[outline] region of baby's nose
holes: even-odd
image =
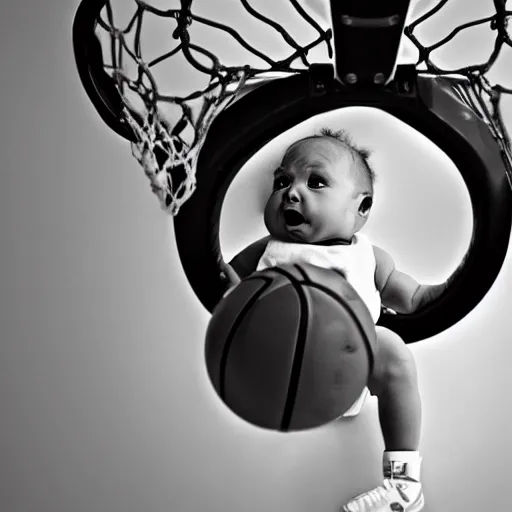
[[[291,186],[286,190],[285,195],[285,199],[291,202],[300,202],[300,194],[296,186]]]

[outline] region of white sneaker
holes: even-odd
[[[418,512],[424,508],[424,498],[421,483],[413,480],[414,479],[385,479],[383,485],[357,496],[348,502],[343,508],[343,512]]]
[[[421,460],[417,452],[385,452],[383,460],[384,480],[383,485],[361,494],[350,500],[343,508],[343,512],[418,512],[423,509],[425,502],[419,477]],[[405,460],[396,460],[396,458]]]

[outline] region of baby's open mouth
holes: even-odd
[[[284,211],[284,219],[286,224],[290,226],[297,226],[306,222],[306,220],[304,216],[299,212],[295,210],[290,209]]]

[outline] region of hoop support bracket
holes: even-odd
[[[400,45],[410,5],[410,0],[388,0],[384,2],[377,2],[373,0],[330,0],[334,42],[336,78],[348,87],[369,88],[383,87],[392,80],[395,72]]]

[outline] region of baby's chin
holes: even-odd
[[[276,229],[269,228],[269,226],[267,226],[268,231],[272,238],[283,242],[294,243],[314,243],[312,238],[310,234],[306,232],[303,228],[292,227],[286,226],[281,226]]]
[[[329,238],[327,238],[313,231],[310,226],[304,226],[286,226],[282,229],[270,233],[273,237],[281,241],[291,243],[314,244]]]
[[[350,244],[353,238],[354,234],[328,233],[320,233],[308,232],[308,230],[291,227],[287,227],[283,230],[275,231],[269,231],[270,235],[274,238],[283,242],[309,244],[321,244],[324,242],[335,240],[341,240],[349,244]]]

